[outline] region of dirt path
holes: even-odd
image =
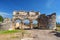
[[[32,36],[34,40],[60,40],[60,38],[55,36],[53,33],[49,33],[52,31],[50,30],[32,30],[34,31],[30,30],[29,33],[30,31],[32,35],[30,36]]]
[[[25,30],[29,33],[28,34],[24,34],[23,40],[25,38],[33,38],[33,40],[60,40],[60,37],[56,37],[53,33],[49,33],[52,31],[50,30],[42,30],[35,29],[31,30]],[[21,33],[19,32],[11,34],[5,34],[1,35],[0,33],[0,40],[21,40]]]

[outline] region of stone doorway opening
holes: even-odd
[[[32,25],[33,23],[33,28],[36,29],[38,29],[38,21],[37,20],[33,20]]]
[[[21,26],[21,20],[20,19],[16,19],[15,22],[15,29],[20,29],[21,28],[20,24]]]
[[[24,22],[24,28],[25,30],[30,29],[30,23],[29,19],[25,19]]]

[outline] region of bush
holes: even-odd
[[[4,20],[2,16],[0,14],[0,22],[4,22],[2,21]]]

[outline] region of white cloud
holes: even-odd
[[[6,17],[10,17],[8,16],[12,15],[5,12],[0,12],[0,15],[4,17],[5,18]]]
[[[59,22],[60,22],[60,16],[59,14],[56,18],[56,21]]]

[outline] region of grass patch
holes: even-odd
[[[57,27],[57,31],[59,31],[60,33],[60,27]]]
[[[21,30],[14,30],[8,31],[10,30],[6,30],[4,31],[0,31],[0,34],[7,34],[12,33],[21,32]]]
[[[8,34],[20,32],[22,34],[30,34],[25,30],[5,30],[3,31],[4,30],[0,31],[0,34]]]

